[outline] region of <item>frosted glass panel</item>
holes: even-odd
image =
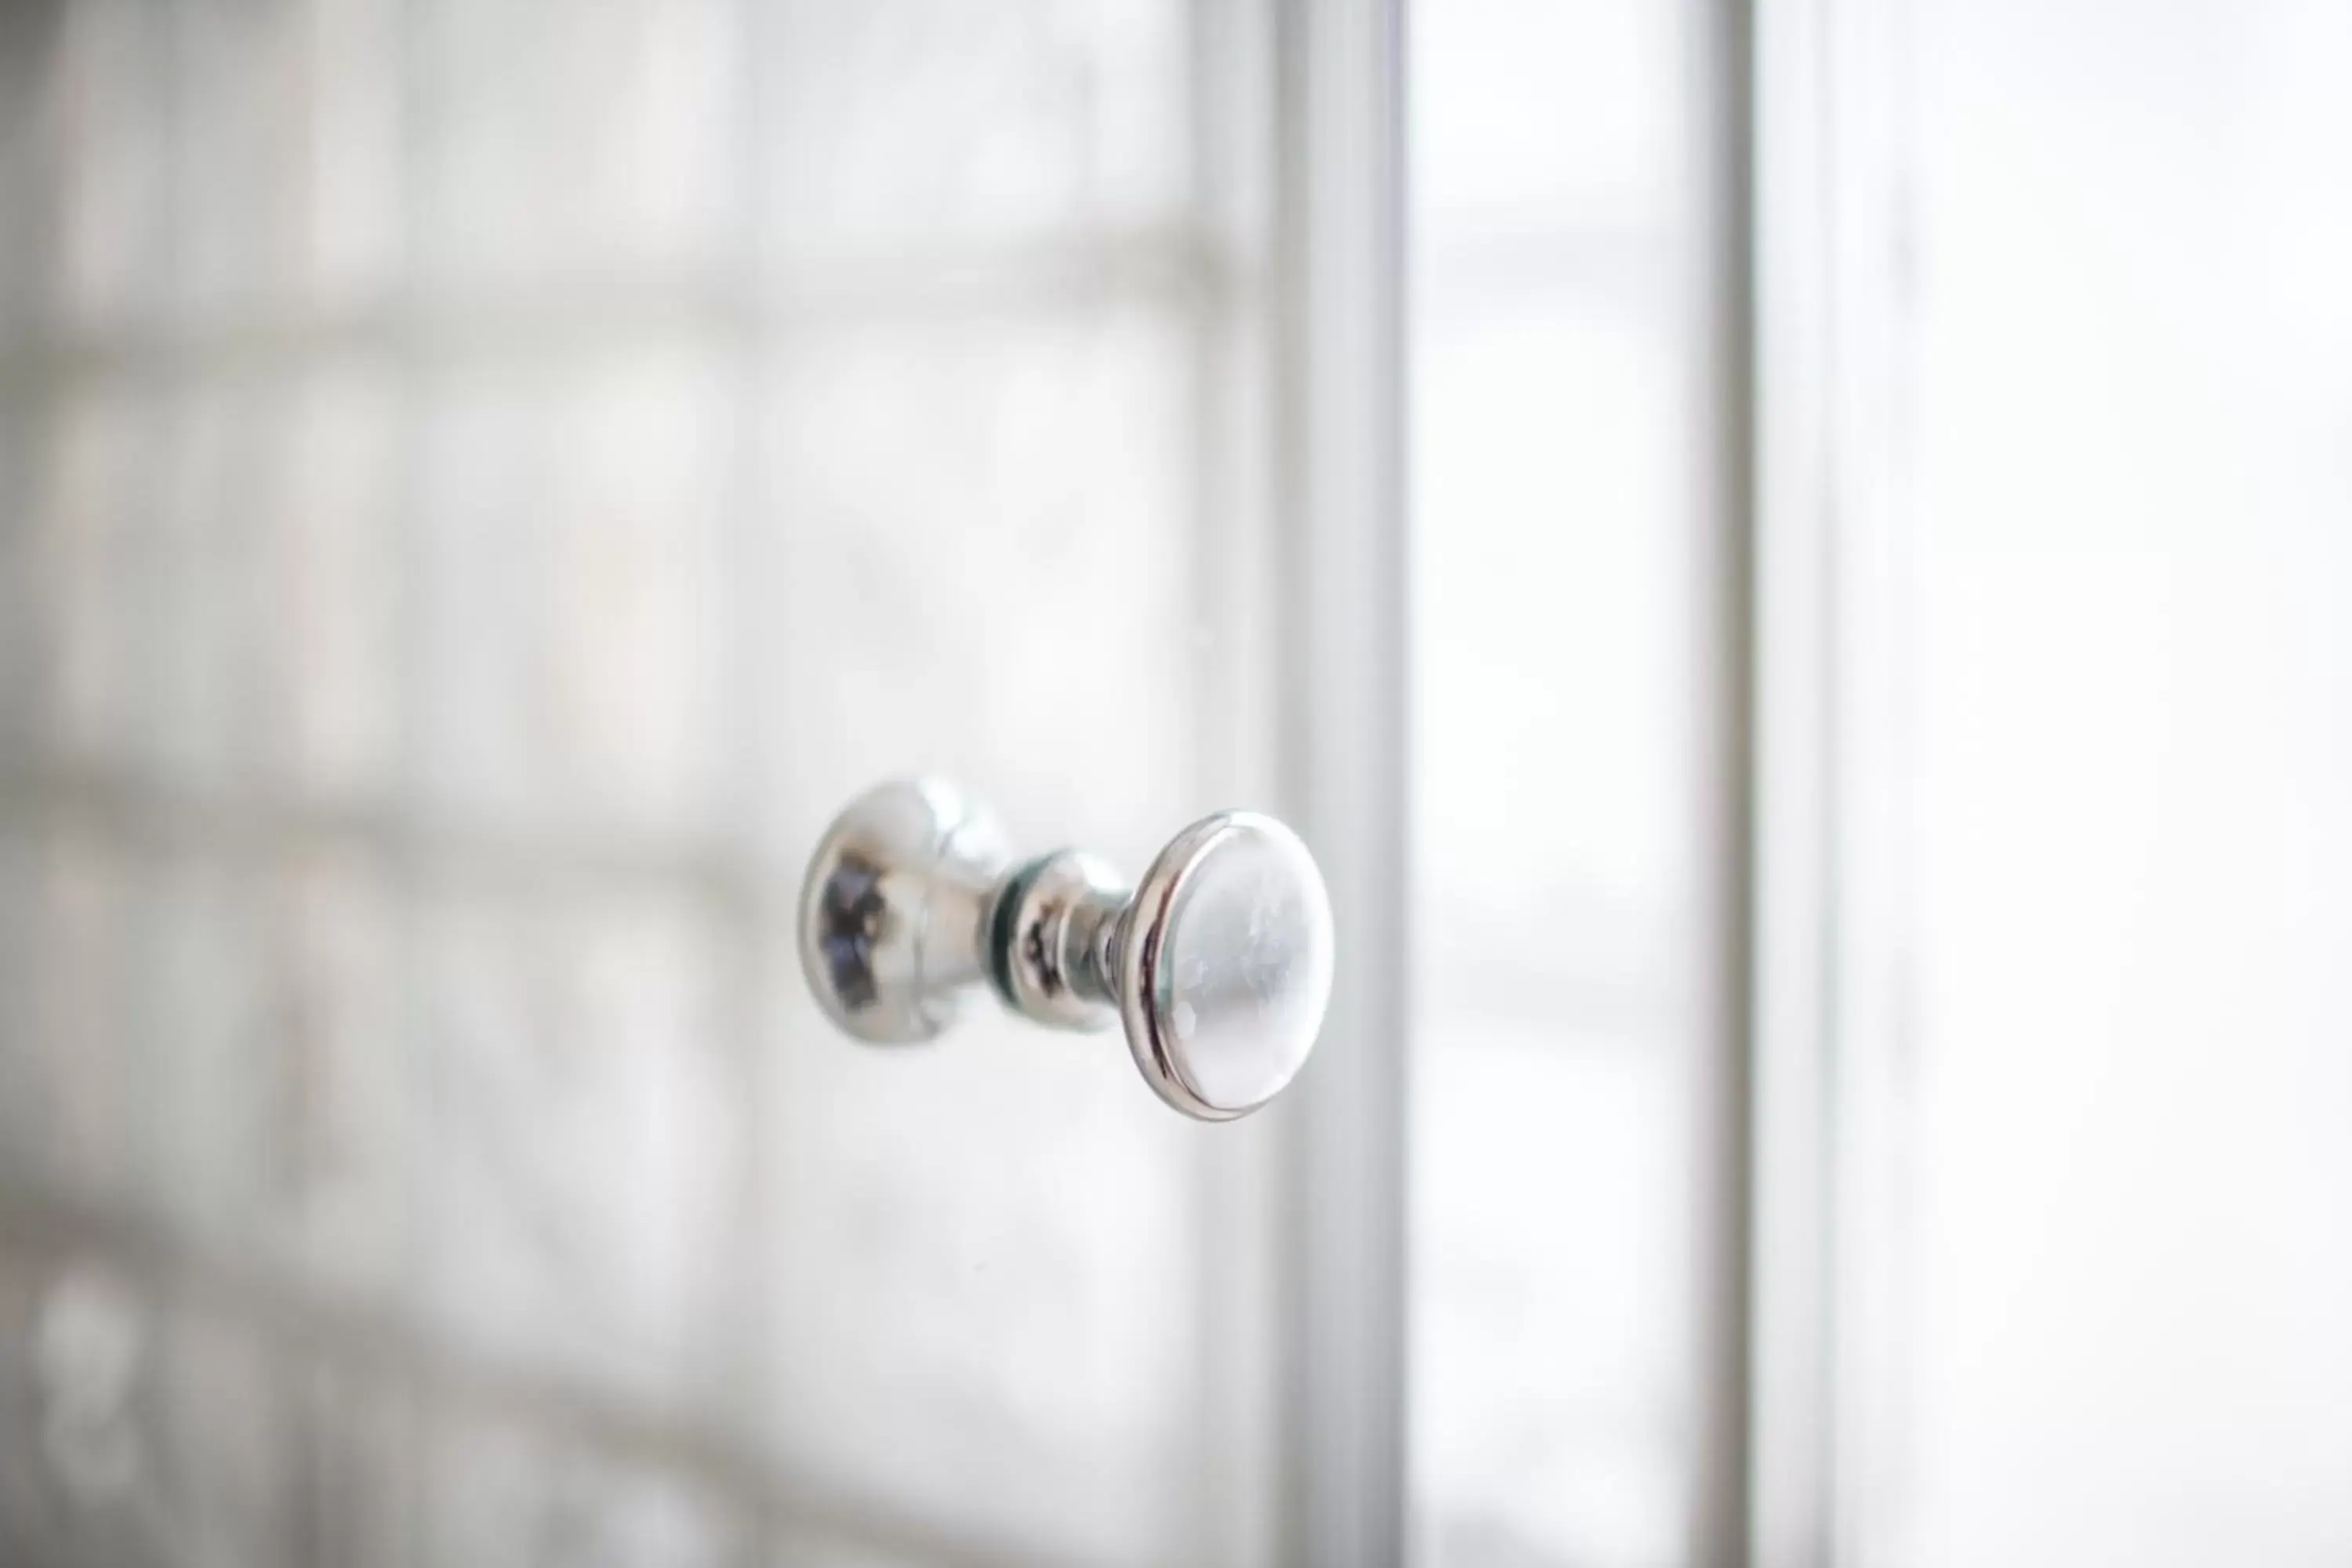
[[[0,15],[0,1561],[14,1565],[1263,1562],[1276,1524],[1247,1467],[1275,1445],[1268,1132],[1187,1137],[1109,1041],[982,1027],[931,1054],[866,1053],[821,1025],[792,962],[798,862],[836,807],[881,777],[936,768],[995,801],[1022,842],[1076,842],[1137,867],[1171,829],[1267,776],[1268,739],[1208,700],[1239,607],[1204,551],[1266,555],[1264,254],[1270,169],[1265,11],[1123,0],[822,6],[781,0],[246,0],[215,5],[49,0]]]
[[[1708,112],[1689,62],[1706,40],[1698,7],[1559,1],[1423,7],[1412,26],[1412,365],[1413,1063],[1412,1072],[1412,1443],[1419,1552],[1430,1564],[1661,1564],[1685,1561],[1698,1500],[1703,1192],[1698,1185],[1714,937],[1708,900],[1705,562],[1712,521],[1703,184],[1694,150]]]

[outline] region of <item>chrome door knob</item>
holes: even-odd
[[[1143,1078],[1168,1105],[1202,1120],[1228,1121],[1259,1108],[1292,1080],[1312,1049],[1329,998],[1334,947],[1332,914],[1321,875],[1302,841],[1279,821],[1248,811],[1218,812],[1184,828],[1159,853],[1133,891],[1097,858],[1066,849],[1015,863],[992,819],[952,785],[929,780],[885,784],[856,799],[837,816],[814,853],[802,893],[799,938],[803,971],[822,1008],[852,1037],[876,1044],[928,1041],[952,1023],[964,995],[985,984],[1016,1014],[1060,1028],[1098,1029],[1118,1018]]]

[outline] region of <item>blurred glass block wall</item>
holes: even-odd
[[[1706,730],[1717,365],[1710,357],[1706,55],[1720,20],[1706,6],[1644,0],[1475,0],[1417,8],[1412,33],[1413,720],[1415,1040],[1412,1074],[1412,1401],[1419,1535],[1433,1564],[1649,1564],[1690,1561],[1704,1446],[1707,1148],[1717,912],[1708,803],[1722,760]]]
[[[1169,824],[1251,792],[1265,752],[1242,700],[1255,545],[1267,72],[1251,8],[1154,0],[831,5],[786,1],[78,0],[0,12],[0,1563],[690,1563],[1252,1561],[1270,1551],[1264,1131],[1192,1139],[1099,1039],[1042,1038],[991,1019],[919,1060],[857,1051],[822,1028],[790,956],[797,862],[835,806],[878,777],[949,770],[1002,805],[1020,842],[1076,841],[1138,866]],[[1127,662],[1074,657],[1113,628],[1156,655]]]

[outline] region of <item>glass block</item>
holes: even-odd
[[[169,12],[173,110],[171,147],[175,233],[171,285],[176,300],[200,316],[280,311],[301,303],[306,270],[305,229],[314,169],[311,108],[318,85],[312,49],[315,23],[310,0],[236,0]]]
[[[0,213],[14,215],[14,221],[0,226],[0,342],[22,342],[38,328],[49,264],[45,217],[51,210],[52,167],[42,156],[42,136],[54,58],[51,44],[56,22],[56,7],[0,6]]]
[[[166,1315],[156,1367],[157,1504],[173,1560],[181,1563],[296,1568],[305,1561],[300,1538],[305,1436],[285,1383],[282,1344],[258,1327],[211,1311],[181,1308]]]
[[[127,770],[145,742],[153,701],[146,679],[154,645],[148,616],[158,579],[156,512],[162,488],[155,454],[165,447],[167,415],[159,399],[139,387],[100,384],[68,390],[28,419],[26,524],[31,531],[38,675],[45,717],[38,761],[52,766]]]
[[[67,1563],[67,1507],[40,1458],[47,1399],[31,1352],[39,1310],[40,1273],[29,1259],[0,1250],[0,1561],[35,1564]],[[5,946],[0,946],[0,963],[7,957]]]
[[[763,1323],[772,1369],[761,1406],[779,1462],[818,1497],[874,1501],[950,1539],[979,1539],[1010,1558],[1112,1563],[1211,1560],[1213,1432],[1204,1416],[1225,1365],[1202,1337],[1212,1275],[1196,1131],[1168,1113],[1138,1079],[1117,1035],[1046,1036],[978,1008],[937,1048],[894,1052],[856,1046],[828,1026],[791,981],[776,1011],[764,1098],[768,1187]],[[1214,1152],[1240,1160],[1268,1132],[1253,1122]]]
[[[33,458],[38,438],[37,421],[26,419],[21,404],[0,414],[0,772],[20,775],[32,768],[47,738],[42,600],[46,539],[34,511]],[[5,157],[5,142],[0,142],[0,157]],[[0,100],[5,100],[5,87],[0,84]],[[5,321],[0,321],[0,335],[7,331]]]
[[[25,988],[7,1006],[8,1102],[0,1111],[9,1164],[32,1183],[93,1200],[126,1195],[134,1183],[142,1090],[138,1087],[134,1010],[140,988],[134,942],[144,892],[139,868],[104,840],[70,828],[26,827],[8,835],[0,860],[9,882],[10,918],[26,938],[10,962],[22,965]]]
[[[283,1374],[289,1391],[289,1409],[299,1432],[304,1466],[297,1492],[302,1561],[344,1568],[412,1568],[421,1561],[420,1399],[398,1375],[341,1364],[327,1354],[299,1352],[289,1356]]]
[[[272,612],[259,620],[264,651],[258,682],[268,773],[292,794],[385,804],[396,788],[403,689],[401,638],[404,562],[397,510],[402,489],[399,402],[391,367],[371,358],[327,358],[272,388],[263,416],[271,433],[263,454],[268,468],[252,484],[250,504],[261,519],[263,561],[256,568]]]
[[[39,1171],[47,1154],[49,1126],[45,1111],[47,1037],[42,963],[47,915],[46,858],[38,829],[12,820],[0,820],[0,1172],[18,1176]]]
[[[282,1008],[265,967],[263,891],[250,864],[200,851],[176,850],[144,860],[125,1008],[132,1021],[131,1059],[142,1089],[136,1099],[137,1190],[143,1207],[215,1257],[285,1256],[289,1249],[297,1198],[284,1178],[299,1132],[302,1087]]]
[[[1027,245],[1172,226],[1184,216],[1188,179],[1190,39],[1183,8],[1169,0],[1036,0],[973,8],[946,0],[896,0],[846,9],[793,0],[763,15],[762,177],[769,253],[786,265],[855,258],[919,259],[926,253]]]
[[[501,369],[469,363],[430,384],[423,408],[416,655],[419,781],[428,805],[459,820],[544,831],[684,835],[709,826],[726,730],[719,714],[721,594],[726,570],[721,513],[732,448],[727,387],[707,355],[679,351],[591,354],[583,361]]]
[[[0,1252],[0,1557],[13,1564],[106,1564],[110,1568],[147,1568],[178,1562],[164,1491],[156,1420],[161,1318],[152,1302],[120,1272],[92,1258]]]
[[[415,1262],[415,1113],[418,1069],[403,1030],[408,1005],[407,910],[383,864],[361,851],[320,848],[274,868],[267,889],[263,942],[269,1035],[260,1043],[287,1082],[283,1141],[260,1174],[286,1217],[285,1247],[299,1255],[306,1278],[330,1293],[376,1301],[397,1296]]]
[[[414,249],[429,292],[646,275],[708,282],[706,268],[725,257],[737,201],[740,51],[732,6],[719,0],[626,0],[564,14],[559,26],[544,6],[523,0],[423,0],[409,15],[418,191]]]
[[[212,1258],[363,1294],[388,1289],[406,1277],[410,1195],[406,1167],[411,1065],[401,1050],[402,973],[396,908],[379,868],[357,851],[318,850],[283,860],[185,849],[149,861],[133,951],[132,1050],[139,1076],[136,1186],[144,1207]]]
[[[394,279],[400,227],[400,38],[392,0],[241,0],[173,13],[174,297],[200,324],[253,321],[327,306],[380,303]]]
[[[415,1287],[428,1321],[495,1359],[669,1405],[716,1405],[734,1391],[750,1300],[741,1247],[747,1224],[743,1039],[731,1024],[715,925],[689,905],[655,895],[572,888],[526,901],[449,881],[431,889],[419,916],[414,1047],[423,1084],[415,1120],[421,1262]]]
[[[400,281],[404,261],[408,192],[404,183],[404,0],[310,0],[310,180],[307,190],[306,250],[312,298],[321,307],[370,304],[385,297]]]
[[[172,399],[156,474],[144,621],[149,651],[141,688],[145,711],[135,752],[140,770],[174,790],[212,797],[250,787],[257,776],[271,715],[265,707],[272,628],[279,617],[266,570],[266,517],[253,502],[279,440],[266,387],[241,377],[213,377],[186,384]]]
[[[171,41],[164,10],[139,0],[79,0],[58,12],[39,97],[53,124],[56,207],[50,231],[49,320],[67,331],[93,331],[151,324],[158,317],[170,279],[171,131],[168,120]]]
[[[760,448],[768,466],[758,537],[763,616],[758,637],[767,832],[777,858],[794,868],[835,809],[874,781],[927,768],[947,771],[1005,814],[1019,843],[1080,843],[1135,870],[1187,816],[1228,802],[1205,798],[1206,769],[1195,767],[1197,674],[1223,624],[1213,598],[1217,565],[1195,556],[1192,343],[1181,319],[1139,305],[1077,311],[854,326],[803,334],[775,366]]]
[[[516,1568],[731,1568],[747,1560],[752,1531],[744,1510],[720,1489],[690,1474],[596,1450],[575,1436],[491,1413],[460,1407],[440,1411],[429,1431],[419,1519],[418,1568],[470,1568],[482,1563],[511,1564]]]

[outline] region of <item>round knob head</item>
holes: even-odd
[[[1278,1093],[1302,1067],[1319,1033],[1331,986],[1334,938],[1330,904],[1321,876],[1304,843],[1280,822],[1246,811],[1214,814],[1185,829],[1160,854],[1143,878],[1123,921],[1118,958],[1120,1006],[1130,1048],[1148,1082],[1168,1104],[1198,1119],[1222,1121],[1247,1114]]]

